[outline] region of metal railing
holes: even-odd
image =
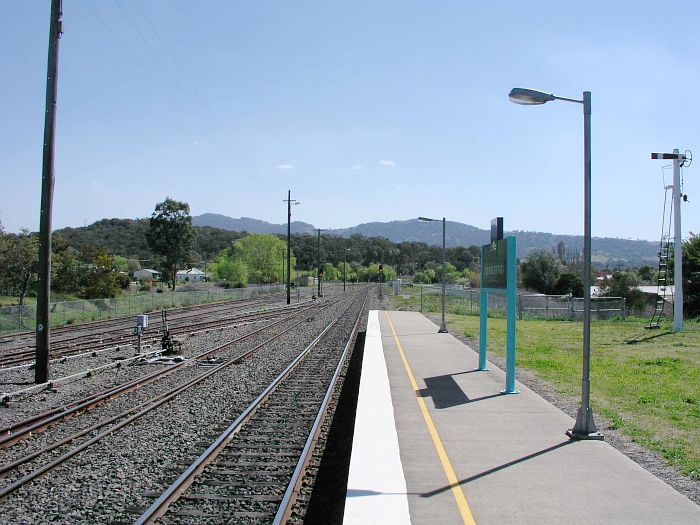
[[[547,295],[524,293],[517,293],[518,319],[550,319],[583,320],[583,299],[569,296]],[[426,312],[440,312],[441,285],[401,285],[401,296],[395,296],[396,305],[399,309]],[[480,311],[480,288],[468,288],[464,289],[460,286],[448,286],[446,290],[446,312],[464,315],[478,315]],[[591,320],[602,320],[626,316],[625,299],[618,297],[597,297],[591,299]],[[488,299],[489,315],[504,316],[506,307],[505,295],[489,294]]]
[[[249,298],[283,292],[285,289],[284,285],[257,285],[244,288],[225,289],[219,288],[194,291],[167,291],[160,293],[153,292],[141,295],[130,295],[117,298],[57,302],[51,304],[50,310],[51,326],[61,326],[111,318],[128,316],[165,309],[183,307]],[[0,307],[0,333],[8,333],[33,330],[36,322],[36,309],[34,305],[26,305],[21,308],[17,306]]]

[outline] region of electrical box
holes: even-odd
[[[138,327],[147,328],[148,326],[148,315],[144,314],[142,315],[138,315],[137,318],[137,323],[136,323]]]

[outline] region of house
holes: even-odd
[[[151,269],[141,269],[133,273],[133,277],[138,281],[151,281],[160,279],[161,272]]]
[[[189,268],[191,269],[177,271],[176,276],[176,280],[179,282],[204,282],[205,273],[197,268]]]

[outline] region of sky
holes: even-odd
[[[345,228],[364,222],[402,220],[429,215],[488,229],[492,217],[503,216],[505,229],[579,235],[583,230],[583,106],[558,100],[538,107],[511,104],[507,95],[512,87],[528,87],[579,100],[584,90],[592,92],[592,236],[658,240],[661,232],[665,190],[673,180],[668,161],[650,160],[650,152],[700,151],[700,110],[696,101],[700,74],[700,41],[697,37],[700,1],[608,1],[521,3],[510,1],[373,1],[90,0],[63,0],[63,35],[60,39],[53,228],[78,227],[101,219],[150,217],[157,203],[169,197],[189,203],[192,215],[213,213],[285,223],[287,190],[299,202],[291,218],[323,228]],[[38,230],[50,0],[4,0],[0,32],[0,221],[7,231]],[[682,235],[700,231],[700,162],[684,168]]]

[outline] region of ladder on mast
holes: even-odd
[[[673,247],[671,230],[673,214],[673,186],[668,184],[665,188],[664,208],[662,222],[662,227],[660,244],[658,269],[657,286],[653,312],[649,322],[648,329],[655,329],[660,327],[660,321],[665,313],[666,299],[669,295],[674,296],[670,286],[669,267],[669,261]],[[671,194],[671,199],[669,199],[669,191]]]

